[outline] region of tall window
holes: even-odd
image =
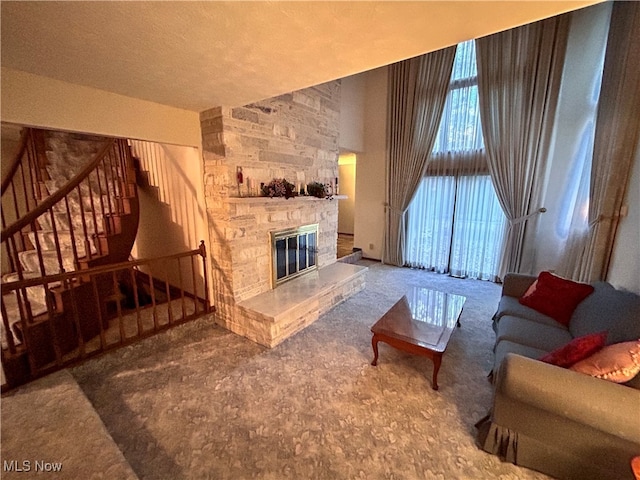
[[[451,152],[464,152],[483,149],[484,145],[480,117],[477,82],[477,74],[475,44],[472,40],[458,45],[456,52],[449,91],[445,105],[438,133],[432,153],[436,155]]]
[[[556,226],[556,231],[560,239],[566,240],[572,231],[578,235],[587,234],[588,228],[589,192],[595,131],[595,122],[597,111],[604,65],[604,50],[593,80],[591,96],[585,103],[580,111],[582,114],[577,120],[585,123],[581,133],[573,156]]]
[[[448,95],[438,133],[425,176],[408,210],[407,236],[407,259],[410,266],[424,268],[456,276],[492,280],[497,278],[506,222],[491,182],[485,157],[479,108],[477,82],[477,73],[474,41],[458,44]]]

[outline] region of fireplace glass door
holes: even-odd
[[[317,247],[318,225],[314,224],[297,228],[271,233],[273,256],[273,274],[274,286],[313,270],[317,269]]]

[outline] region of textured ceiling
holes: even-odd
[[[1,66],[198,112],[220,105],[236,106],[364,71],[470,39],[595,3],[601,0],[527,2],[509,1],[330,2],[172,2],[168,1],[148,2],[33,2],[1,2]]]

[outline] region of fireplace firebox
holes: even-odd
[[[317,259],[318,223],[279,231],[270,232],[272,252],[272,288],[292,279],[317,269]]]

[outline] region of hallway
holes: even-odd
[[[353,253],[354,241],[354,236],[349,234],[344,234],[338,233],[337,248],[337,258],[339,259],[349,255]]]

